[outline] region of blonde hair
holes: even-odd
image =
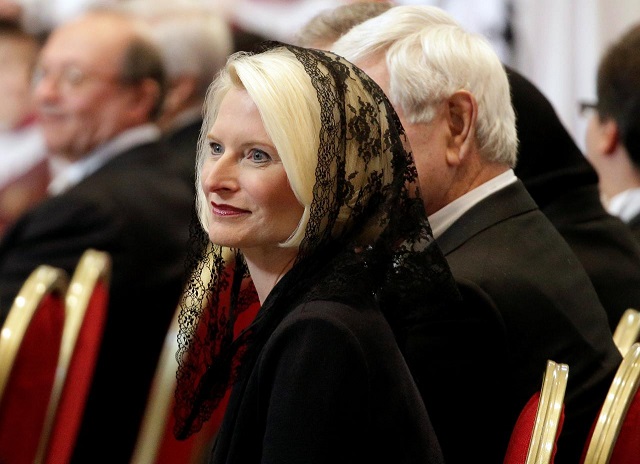
[[[338,172],[317,174],[317,170],[322,121],[321,109],[317,93],[303,64],[286,48],[276,48],[266,52],[254,55],[240,51],[230,56],[227,64],[210,87],[205,104],[205,115],[199,142],[196,169],[197,211],[202,226],[207,232],[211,213],[201,186],[201,168],[210,151],[206,135],[216,119],[222,100],[232,87],[245,89],[258,108],[265,128],[281,159],[291,187],[297,199],[304,207],[303,215],[297,228],[281,247],[298,247],[304,237],[310,214],[316,182],[334,182]],[[344,140],[347,152],[346,173],[358,173],[348,181],[355,187],[350,199],[338,213],[337,226],[332,232],[337,233],[350,225],[347,220],[351,213],[351,206],[359,197],[366,183],[367,166],[374,168],[389,160],[383,160],[378,156],[373,156],[380,147],[371,147],[372,155],[365,166],[362,156],[349,156],[349,150],[357,150],[357,141]],[[346,97],[348,106],[358,107],[367,101],[373,104],[371,98],[361,86],[351,85]],[[322,137],[344,137],[345,132],[335,127],[334,134],[323,133]],[[391,165],[379,169],[384,173],[385,182],[392,178]],[[385,119],[380,132],[388,129]],[[327,177],[322,179],[316,179],[319,174]]]

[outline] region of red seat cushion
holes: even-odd
[[[108,289],[103,281],[98,281],[91,296],[77,337],[76,344],[69,364],[66,380],[61,395],[48,447],[46,462],[51,463],[69,462],[74,448],[94,372],[105,324],[108,304]]]
[[[15,464],[32,464],[34,459],[43,426],[56,372],[64,322],[64,306],[62,294],[48,294],[43,299],[39,307],[35,312],[27,328],[17,354],[0,406],[0,462]]]
[[[613,451],[610,459],[609,464],[637,464],[640,459],[640,387],[636,392],[624,420]]]
[[[513,430],[503,464],[524,464],[526,459],[533,432],[538,405],[540,397],[540,392],[536,392],[525,405],[517,420]],[[550,463],[554,463],[554,459],[557,449],[557,441],[563,425],[564,417],[564,404],[563,406],[559,421],[552,453]]]

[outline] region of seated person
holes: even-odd
[[[232,390],[210,463],[444,463],[428,414],[398,344],[416,313],[447,311],[459,298],[450,272],[431,233],[416,182],[416,171],[400,122],[380,88],[355,66],[328,52],[276,44],[260,54],[235,54],[210,89],[197,164],[198,209],[203,231],[194,230],[195,250],[204,250],[182,303],[176,414],[179,438],[197,432],[214,411],[230,386]],[[238,315],[258,298],[262,306],[254,321],[237,336],[233,334]],[[210,274],[212,286],[202,282]]]
[[[102,462],[124,463],[129,461],[159,354],[182,290],[188,232],[193,204],[193,186],[188,178],[172,170],[173,155],[160,145],[161,132],[154,122],[161,109],[166,86],[161,57],[147,30],[127,16],[104,11],[88,13],[62,25],[49,35],[40,55],[34,83],[34,97],[48,152],[58,169],[48,187],[49,197],[22,215],[5,234],[0,242],[0,312],[3,321],[20,287],[30,273],[41,263],[61,268],[71,274],[85,250],[91,248],[109,252],[113,263],[106,327],[72,462],[95,462],[97,449]],[[113,439],[112,424],[118,424],[117,440]]]
[[[447,13],[434,6],[397,6],[358,25],[337,40],[331,49],[360,67],[379,84],[393,103],[410,141],[426,209],[436,238],[458,283],[470,291],[469,301],[485,302],[475,313],[483,325],[455,325],[450,332],[457,336],[464,330],[470,349],[433,350],[448,333],[434,333],[426,322],[407,339],[406,357],[424,399],[448,463],[473,463],[479,455],[488,462],[502,462],[517,417],[529,398],[540,389],[542,375],[549,359],[570,365],[564,428],[559,440],[556,463],[578,463],[589,430],[604,399],[621,357],[613,341],[605,311],[583,266],[548,218],[543,214],[513,171],[517,155],[517,134],[507,75],[496,53],[483,37],[466,32]]]
[[[600,200],[597,175],[561,122],[551,104],[541,92],[528,80],[513,69],[507,68],[516,120],[519,141],[518,160],[515,171],[533,198],[570,246],[586,270],[607,313],[611,331],[615,329],[625,310],[640,306],[640,248],[628,226],[618,218],[607,213]]]
[[[599,63],[597,75],[597,102],[588,122],[586,133],[586,156],[598,173],[600,190],[605,207],[612,214],[621,218],[632,230],[636,239],[640,244],[640,116],[640,58],[638,52],[640,45],[640,23],[632,26],[615,42],[606,50]]]

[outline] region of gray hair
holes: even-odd
[[[354,27],[334,44],[332,51],[355,63],[382,53],[386,60],[390,81],[389,98],[393,104],[402,109],[410,123],[429,123],[435,115],[435,105],[459,90],[466,90],[473,94],[478,103],[478,116],[476,126],[476,138],[481,156],[488,161],[504,163],[515,167],[517,152],[517,139],[514,110],[511,104],[509,85],[505,70],[498,56],[484,37],[466,31],[449,15],[439,8],[430,6],[397,6]]]

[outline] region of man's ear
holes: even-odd
[[[599,119],[597,120],[598,128],[597,127],[598,135],[597,147],[599,152],[607,155],[611,155],[615,153],[621,142],[620,137],[620,133],[618,125],[613,118],[608,118],[600,119],[599,114],[594,116]]]
[[[447,152],[447,162],[452,165],[459,165],[471,149],[474,143],[478,106],[474,96],[469,92],[465,90],[459,90],[447,99],[447,114],[450,136]]]
[[[186,102],[190,103],[196,94],[197,88],[197,81],[195,77],[189,76],[181,76],[171,81],[166,94],[164,103],[166,107],[170,108],[172,112]]]
[[[132,89],[133,91],[131,95],[132,101],[129,111],[134,120],[145,122],[149,120],[149,117],[153,112],[157,105],[161,90],[159,84],[154,79],[146,78],[135,85]]]

